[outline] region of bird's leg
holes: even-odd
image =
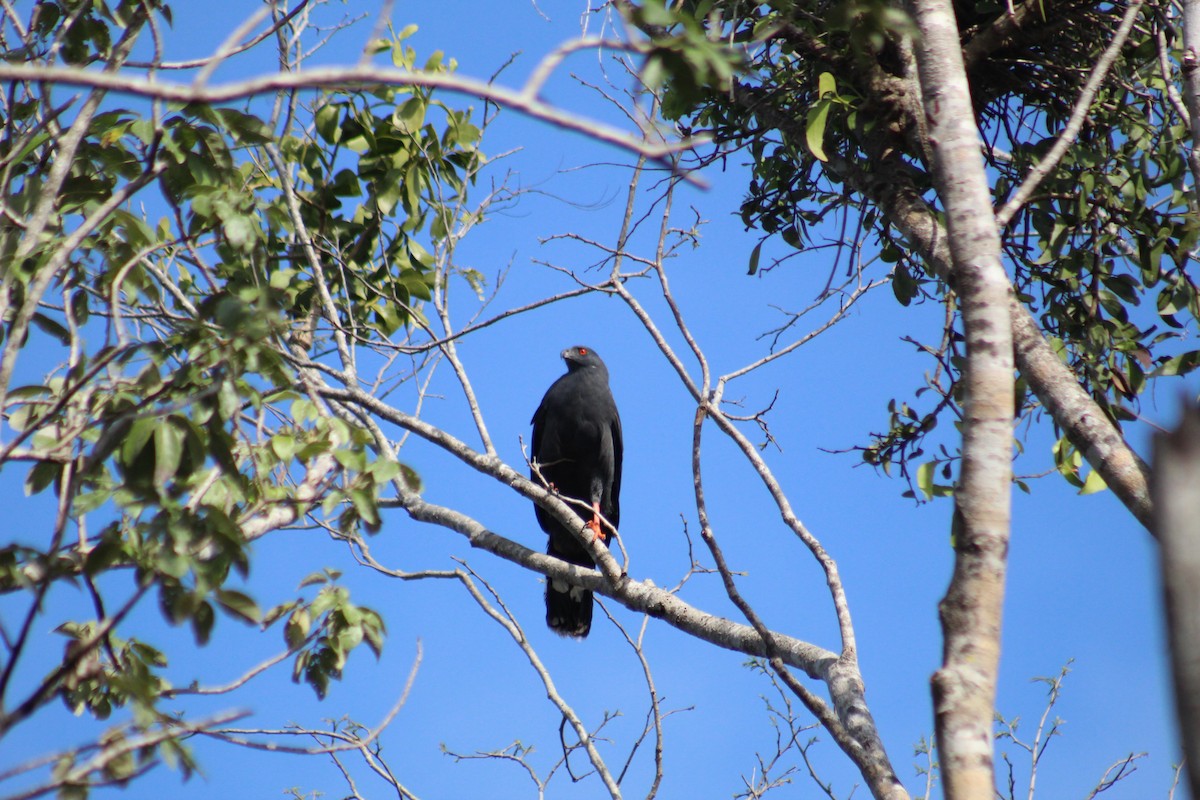
[[[600,540],[604,537],[601,525],[600,518],[599,501],[594,501],[592,505],[593,511],[593,518],[587,522],[585,527],[591,530],[593,534],[593,542]]]

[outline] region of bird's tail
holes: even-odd
[[[586,637],[590,630],[593,612],[593,597],[591,591],[548,577],[546,593],[546,620],[548,627],[560,635],[579,638]]]

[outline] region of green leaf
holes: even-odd
[[[823,162],[827,162],[828,158],[823,149],[824,140],[831,102],[825,98],[817,102],[809,111],[806,119],[805,138],[808,149],[817,159]]]
[[[345,602],[348,596],[348,591],[342,587],[329,585],[322,589],[310,605],[309,610],[315,616],[319,616]]]
[[[349,495],[355,509],[366,526],[373,532],[378,530],[381,524],[375,497],[373,493],[359,489],[351,489]]]
[[[1194,370],[1200,363],[1200,351],[1190,351],[1169,359],[1151,373],[1151,377],[1184,375]]]
[[[371,477],[376,484],[383,484],[391,480],[400,474],[401,470],[400,466],[396,461],[381,457],[370,462],[363,472]]]
[[[303,588],[312,585],[329,583],[331,580],[335,580],[340,576],[340,572],[336,570],[328,570],[311,573],[300,582],[298,588]]]
[[[918,468],[916,479],[917,486],[926,500],[931,500],[934,496],[934,475],[938,462],[934,461],[930,461],[921,464]]]
[[[346,655],[363,642],[363,632],[361,626],[357,625],[344,628],[338,632],[336,641],[337,645],[335,649],[342,657],[343,664]]]
[[[206,601],[200,603],[196,608],[191,618],[193,631],[197,644],[204,645],[209,641],[215,621],[215,615],[212,606]]]
[[[261,620],[261,623],[264,628],[273,624],[285,615],[296,609],[298,605],[298,601],[291,601],[291,602],[280,604],[268,610]]]
[[[334,104],[328,104],[317,110],[314,120],[316,131],[325,141],[331,144],[336,144],[340,139],[341,130],[339,124],[342,109],[340,105]]]
[[[419,473],[413,468],[405,464],[400,464],[401,474],[405,485],[408,490],[417,494],[421,493],[423,489],[423,484]]]
[[[919,292],[919,285],[902,262],[897,262],[892,272],[891,284],[894,295],[901,304],[907,307]]]
[[[339,448],[333,451],[334,457],[340,465],[349,470],[357,472],[363,470],[366,465],[366,454],[361,449]]]
[[[375,611],[362,607],[364,618],[361,626],[367,643],[377,658],[381,656],[384,640],[384,624],[382,619]]]
[[[748,275],[754,276],[758,269],[761,251],[765,240],[759,242],[752,250],[749,261]]]
[[[153,476],[156,485],[163,486],[169,481],[174,478],[179,469],[183,454],[185,432],[168,418],[156,427],[154,435],[154,448],[155,456]]]
[[[127,432],[125,432],[120,447],[120,461],[127,470],[132,470],[147,446],[151,442],[157,427],[156,420],[146,417],[140,417],[131,423]]]
[[[1083,460],[1078,452],[1065,436],[1057,440],[1052,449],[1056,467],[1061,475],[1072,485],[1082,489],[1084,483],[1079,476],[1079,469]]]
[[[284,629],[285,642],[290,649],[294,649],[300,647],[308,636],[311,629],[311,617],[308,610],[304,608],[298,608],[290,615]]]
[[[407,135],[414,135],[419,132],[424,123],[426,111],[425,99],[416,95],[397,108],[393,116],[393,121],[398,131]]]
[[[404,195],[405,189],[399,170],[389,171],[390,180],[383,180],[376,188],[375,199],[381,214],[386,215],[392,214],[396,206]]]
[[[821,73],[818,78],[818,87],[817,98],[824,98],[826,94],[836,94],[836,81],[833,74],[827,71]]]
[[[656,53],[648,57],[641,72],[641,83],[651,91],[656,91],[661,88],[665,75],[665,71],[662,57]]]
[[[30,470],[25,483],[25,491],[27,496],[39,493],[56,481],[61,474],[63,464],[52,461],[40,461]]]
[[[255,246],[258,229],[254,218],[246,216],[234,216],[225,221],[223,227],[225,236],[230,245],[239,251],[247,252]]]
[[[232,108],[216,108],[215,112],[216,116],[227,129],[236,134],[241,143],[260,145],[265,144],[273,140],[272,132],[269,126],[262,120],[257,117]]]
[[[280,433],[271,438],[271,448],[275,455],[282,461],[289,461],[295,453],[297,448],[297,444],[294,436],[289,433]]]
[[[226,589],[218,589],[215,594],[218,604],[229,614],[251,624],[258,624],[262,618],[261,612],[255,601],[247,595],[238,591]]]
[[[1092,469],[1089,473],[1083,485],[1079,490],[1078,494],[1083,495],[1088,495],[1107,489],[1107,483],[1097,470]]]
[[[123,542],[119,536],[104,536],[100,541],[87,555],[85,565],[85,572],[92,576],[96,575],[113,565],[125,559],[126,555]]]
[[[67,329],[56,321],[39,312],[35,312],[32,318],[32,323],[40,329],[57,339],[62,345],[66,346],[70,344],[70,335]]]

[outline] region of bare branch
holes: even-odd
[[[390,724],[407,702],[423,657],[423,647],[418,639],[414,659],[400,696],[377,726],[367,730],[365,736],[332,731],[315,731],[299,728],[281,730],[216,728],[199,732],[206,736],[237,745],[253,749],[302,755],[326,755],[349,751],[359,751],[365,755],[369,753],[369,748]],[[281,735],[313,735],[314,733],[341,743],[306,747],[292,747],[280,745],[272,741],[260,741],[248,738],[250,736],[277,737]]]
[[[706,143],[705,137],[694,137],[678,142],[665,142],[644,136],[636,136],[598,121],[585,118],[547,103],[528,93],[526,89],[514,90],[469,77],[453,74],[413,72],[376,66],[320,67],[297,72],[270,74],[244,80],[208,86],[191,83],[165,82],[153,78],[69,68],[6,62],[0,65],[0,81],[29,81],[88,88],[171,102],[219,104],[287,91],[330,89],[346,90],[384,86],[432,88],[477,97],[553,125],[655,160],[662,160],[673,154]]]
[[[199,720],[163,720],[158,728],[121,737],[114,737],[108,742],[96,746],[58,753],[38,760],[38,764],[19,767],[0,776],[0,781],[48,762],[49,758],[60,764],[68,764],[68,768],[58,770],[50,780],[7,796],[3,800],[29,800],[49,794],[76,791],[81,787],[104,785],[111,780],[97,780],[94,776],[103,776],[115,761],[125,759],[140,751],[151,750],[164,742],[183,738],[190,734],[202,734],[245,716],[247,711],[231,711],[219,713]],[[94,755],[81,763],[75,763],[79,756],[94,750]]]
[[[1108,790],[1137,770],[1136,761],[1146,757],[1147,753],[1136,753],[1128,756],[1114,763],[1107,769],[1097,784],[1084,800],[1092,800],[1098,795]]]
[[[504,628],[521,650],[542,682],[548,698],[563,716],[565,722],[571,726],[590,761],[611,797],[617,800],[622,796],[617,782],[595,745],[594,738],[573,709],[560,694],[548,670],[530,643],[519,623],[493,589],[470,568],[463,564],[467,574],[460,575],[460,580],[471,596],[490,617]],[[475,585],[475,581],[481,583],[492,596],[497,605],[491,604]]]

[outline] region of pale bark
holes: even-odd
[[[1160,560],[1179,729],[1191,797],[1200,797],[1200,409],[1187,409],[1178,430],[1156,436],[1154,458],[1154,531],[1160,542]],[[1193,173],[1193,203],[1200,188],[1200,0],[1184,0],[1182,7],[1183,38],[1182,81],[1192,141],[1188,159]]]
[[[1183,50],[1182,65],[1183,94],[1188,113],[1192,142],[1189,154],[1189,164],[1192,169],[1194,182],[1193,194],[1200,192],[1200,0],[1183,0],[1182,5]]]
[[[515,89],[453,73],[412,71],[369,65],[312,68],[300,71],[271,73],[242,80],[212,85],[152,80],[144,76],[28,63],[0,63],[0,83],[45,82],[49,84],[86,88],[184,104],[195,103],[216,105],[283,92],[310,89],[343,90],[384,86],[418,86],[458,93],[490,101],[514,111],[654,159],[661,159],[706,141],[699,138],[677,141],[642,136],[569,111],[540,99],[538,94],[545,79],[547,67],[542,66],[524,87]],[[622,43],[597,40],[586,44],[622,49]],[[562,59],[551,53],[546,59],[556,65]]]
[[[1141,524],[1150,529],[1153,506],[1150,490],[1150,471],[1146,464],[1131,448],[1115,425],[1083,387],[1068,367],[1051,348],[1027,309],[1014,298],[1010,302],[1016,365],[1037,398],[1092,468],[1098,472],[1115,495]]]
[[[960,298],[967,351],[961,475],[955,493],[955,567],[951,585],[940,607],[944,637],[944,664],[933,677],[935,727],[946,797],[950,800],[989,800],[994,790],[992,735],[1010,515],[1014,362],[1010,315],[1011,287],[1002,267],[999,235],[994,219],[954,13],[947,0],[914,0],[911,11],[921,35],[915,50],[934,159],[934,181],[945,209],[953,281]]]
[[[1160,541],[1160,556],[1177,712],[1192,798],[1200,797],[1200,410],[1188,409],[1177,431],[1156,436],[1154,456],[1155,531]]]

